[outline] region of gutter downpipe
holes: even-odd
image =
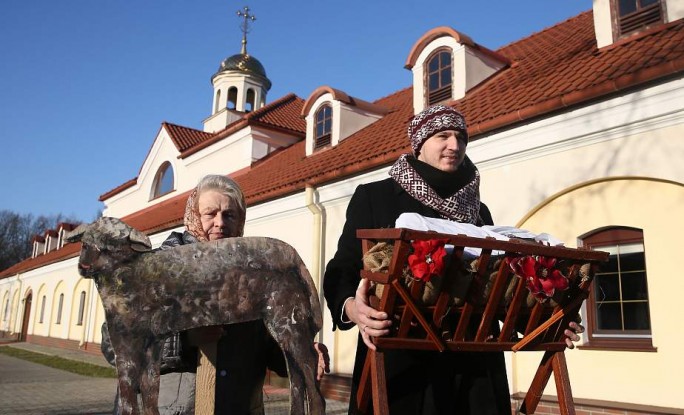
[[[322,292],[322,274],[321,270],[322,242],[322,235],[323,231],[322,224],[322,216],[323,210],[321,205],[315,201],[317,192],[311,184],[306,184],[305,191],[305,197],[306,205],[313,215],[312,255],[312,262],[313,278],[318,288],[319,300],[321,305],[324,304],[324,298]],[[323,342],[323,329],[319,333],[319,342]]]

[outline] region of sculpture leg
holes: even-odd
[[[306,318],[301,318],[297,323],[279,327],[273,327],[270,323],[266,325],[269,331],[281,348],[286,358],[290,385],[290,400],[291,408],[290,413],[294,415],[304,414],[304,401],[308,401],[309,415],[325,414],[325,403],[316,377],[318,364],[318,355],[313,346],[313,335]]]
[[[122,415],[139,415],[138,394],[140,390],[141,372],[144,368],[144,347],[142,341],[133,340],[128,336],[123,339],[119,330],[116,330],[119,326],[108,321],[110,338],[116,357],[115,361],[116,365],[119,391],[118,406],[118,413]]]
[[[141,374],[141,383],[140,388],[142,397],[144,413],[146,415],[159,415],[158,406],[158,401],[160,382],[159,347],[159,342],[154,342],[146,348],[144,360],[146,364]]]
[[[304,408],[303,403],[308,401],[308,414],[316,415],[325,413],[325,401],[322,396],[318,382],[315,378],[317,369],[318,361],[317,353],[313,347],[312,343],[297,345],[286,344],[284,348],[290,381],[291,415],[304,414]]]
[[[303,343],[301,346],[305,352],[308,349],[310,357],[307,359],[309,363],[304,365],[304,379],[306,386],[307,395],[309,406],[309,414],[325,414],[325,406],[326,404],[320,389],[320,383],[317,381],[316,376],[318,369],[318,353],[314,348],[312,343],[310,342],[307,349]]]
[[[118,407],[120,415],[139,415],[139,409],[137,399],[139,372],[138,368],[127,356],[117,355],[117,368],[119,392],[119,396]]]

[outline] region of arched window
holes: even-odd
[[[59,299],[57,313],[56,320],[56,324],[60,324],[61,322],[62,310],[63,308],[64,294],[60,294]]]
[[[9,313],[9,299],[10,298],[6,299],[5,304],[3,317],[3,321],[7,321]]]
[[[42,298],[41,303],[41,309],[40,314],[39,323],[43,323],[44,321],[44,316],[46,301],[46,297],[45,294]]]
[[[608,263],[602,264],[596,275],[587,304],[587,333],[590,341],[584,347],[607,348],[611,349],[652,350],[649,300],[643,231],[639,229],[626,227],[609,227],[592,232],[582,238],[583,245],[592,249],[610,252]]]
[[[214,109],[214,113],[218,112],[219,110],[219,105],[221,94],[221,90],[217,90],[216,93]]]
[[[237,109],[236,108],[237,100],[237,95],[238,91],[236,87],[231,87],[228,89],[227,102],[227,108],[233,110]]]
[[[425,73],[426,73],[427,99],[428,106],[450,99],[452,96],[452,81],[453,77],[452,70],[452,55],[450,51],[444,49],[440,49],[433,54],[427,61]]]
[[[332,107],[327,104],[320,107],[317,111],[315,115],[314,138],[314,149],[318,149],[331,144],[332,111]]]
[[[160,167],[155,177],[153,188],[152,199],[159,197],[168,193],[174,190],[174,175],[172,165],[168,162],[164,162]]]
[[[85,304],[86,292],[83,290],[80,294],[79,306],[78,313],[77,325],[83,325],[84,313]]]
[[[246,99],[246,105],[245,110],[246,112],[250,112],[254,110],[255,108],[255,94],[254,90],[250,88],[250,89],[247,90]]]
[[[622,36],[641,29],[644,29],[656,23],[663,23],[663,17],[661,0],[613,0],[617,8],[618,24],[618,36]]]

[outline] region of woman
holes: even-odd
[[[347,209],[346,220],[335,257],[327,264],[324,280],[324,294],[333,317],[334,327],[344,330],[357,326],[360,333],[352,382],[352,391],[356,392],[368,348],[376,350],[370,337],[388,335],[391,322],[386,314],[371,308],[368,303],[368,281],[360,279],[362,251],[360,242],[356,237],[356,229],[393,227],[400,214],[406,212],[478,225],[492,224],[491,214],[479,198],[480,174],[466,155],[468,137],[464,117],[449,106],[436,105],[416,115],[409,124],[408,133],[413,153],[402,155],[391,168],[388,179],[359,186],[352,197]],[[408,350],[385,350],[385,366],[390,414],[511,414],[510,400],[503,353],[443,353]],[[349,413],[356,413],[356,394],[352,393]],[[580,339],[575,333],[570,333],[574,340]]]
[[[223,326],[223,334],[217,345],[215,413],[222,413],[259,415],[264,413],[262,388],[267,367],[282,376],[287,376],[286,363],[279,347],[269,334],[261,321],[248,322]],[[176,246],[199,242],[211,241],[225,238],[243,236],[246,209],[244,196],[238,185],[227,176],[209,175],[202,179],[187,200],[184,218],[185,232],[172,232],[162,245],[160,249],[171,249]],[[165,340],[162,350],[161,363],[160,390],[158,404],[160,414],[194,414],[195,374],[197,359],[197,349],[189,346],[185,333],[176,333]],[[322,378],[324,372],[329,371],[327,352],[324,345],[315,343],[315,347],[319,354],[318,380]],[[107,357],[105,339],[103,335],[103,352]]]

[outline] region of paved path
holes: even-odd
[[[60,415],[111,414],[116,388],[116,380],[111,378],[96,378],[79,375],[1,354],[0,355],[0,415]],[[289,395],[286,389],[267,387],[264,389],[265,415],[289,414]],[[25,343],[13,343],[12,347],[95,363],[99,363],[101,357],[87,355],[77,351],[70,351]],[[347,404],[344,402],[327,400],[327,414],[347,414]]]
[[[116,389],[116,380],[111,378],[94,378],[71,373],[1,354],[0,355],[0,414],[14,415],[43,414],[98,414],[111,413]]]

